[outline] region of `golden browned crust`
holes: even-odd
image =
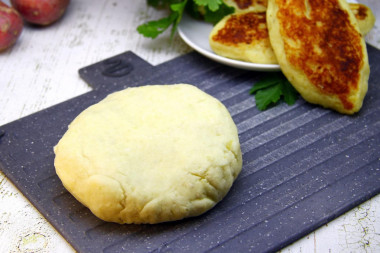
[[[211,49],[217,54],[228,58],[250,62],[270,64],[276,63],[277,61],[270,43],[266,21],[266,16],[265,12],[253,12],[241,12],[228,15],[215,25],[209,36],[209,41]]]
[[[356,20],[357,19],[361,34],[364,36],[372,29],[375,23],[376,19],[371,9],[367,6],[362,4],[356,3],[350,3],[349,5],[352,12],[355,16]]]
[[[354,105],[349,99],[350,94],[358,89],[358,84],[360,77],[360,70],[363,65],[363,53],[360,34],[353,26],[350,21],[347,11],[339,7],[339,0],[330,0],[308,1],[306,5],[304,1],[294,1],[276,0],[279,10],[277,13],[277,18],[280,24],[280,28],[281,36],[285,38],[284,45],[285,53],[289,62],[304,73],[312,84],[322,93],[329,95],[337,95],[346,110],[351,110]],[[300,15],[300,13],[306,13],[306,15]]]
[[[212,40],[220,43],[237,46],[240,43],[250,44],[261,40],[269,38],[267,29],[266,24],[266,13],[257,13],[249,12],[241,15],[231,15],[229,19],[226,22],[225,26],[221,29],[213,36],[212,35]]]
[[[353,12],[355,16],[358,20],[363,20],[367,18],[369,14],[368,15],[369,9],[365,5],[359,4],[350,4],[350,7]]]

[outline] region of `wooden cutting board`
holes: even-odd
[[[307,103],[300,98],[294,106],[282,104],[265,111],[256,110],[253,96],[248,93],[253,84],[269,73],[253,72],[236,69],[213,62],[194,52],[156,66],[151,66],[130,51],[81,69],[79,73],[94,89],[90,92],[0,127],[0,168],[4,173],[75,249],[81,252],[200,252],[211,251],[224,252],[239,251],[267,252],[279,250],[375,195],[380,192],[380,51],[368,45],[371,69],[368,92],[362,110],[355,116],[342,115]],[[104,222],[98,219],[85,207],[73,198],[64,188],[55,173],[53,148],[66,130],[68,125],[81,111],[105,97],[109,93],[128,87],[149,84],[169,84],[190,83],[221,100],[229,110],[238,128],[243,156],[243,169],[226,198],[204,215],[175,222],[153,225],[122,225]]]

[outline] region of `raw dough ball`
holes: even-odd
[[[177,220],[187,217],[199,215],[210,209],[226,195],[241,170],[242,158],[237,129],[227,109],[216,99],[191,85],[178,84],[176,85],[160,85],[131,88],[111,94],[107,98],[83,111],[70,125],[68,130],[54,148],[56,172],[67,190],[101,219],[119,223],[154,223]]]

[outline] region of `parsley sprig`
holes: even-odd
[[[250,94],[255,94],[256,106],[260,111],[267,110],[268,106],[273,105],[277,103],[282,99],[289,105],[293,105],[298,98],[299,94],[294,88],[291,84],[282,73],[271,73],[256,83],[254,85],[250,90]]]
[[[221,0],[147,0],[147,4],[155,8],[165,8],[169,10],[169,16],[157,20],[149,21],[137,27],[137,31],[146,37],[154,39],[169,28],[171,25],[171,38],[175,33],[178,25],[185,11],[195,18],[200,19],[215,24],[225,16],[234,12],[234,8],[228,6]],[[282,99],[289,105],[294,104],[299,95],[298,93],[282,73],[272,73],[255,84],[250,91],[250,94],[255,94],[256,105],[259,110],[265,110],[270,106],[277,104]]]
[[[171,36],[173,37],[174,34],[180,21],[187,2],[187,0],[182,1],[177,3],[174,1],[161,1],[155,0],[157,1],[148,1],[148,5],[149,4],[157,8],[169,6],[171,11],[169,16],[162,18],[158,20],[150,21],[137,27],[137,31],[146,37],[155,38],[166,30],[172,25]]]
[[[165,31],[171,26],[171,38],[175,34],[177,27],[182,18],[184,11],[186,11],[191,15],[196,18],[202,18],[207,22],[216,23],[226,15],[234,12],[234,8],[228,6],[224,4],[222,0],[148,0],[148,5],[157,8],[165,8],[169,9],[169,16],[156,20],[149,21],[137,27],[137,31],[144,36],[154,39],[159,35]]]

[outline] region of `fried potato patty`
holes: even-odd
[[[209,43],[212,50],[219,55],[230,58],[249,62],[270,64],[277,63],[277,61],[270,43],[266,19],[266,12],[242,12],[240,13],[231,14],[225,17],[216,25],[214,27],[209,36]]]
[[[360,110],[364,98],[367,91],[369,72],[368,58],[365,41],[361,35],[356,19],[345,0],[321,0],[317,1],[279,0],[269,0],[268,4],[267,15],[268,26],[271,44],[283,72],[292,84],[300,93],[305,100],[347,114],[352,114]]]

